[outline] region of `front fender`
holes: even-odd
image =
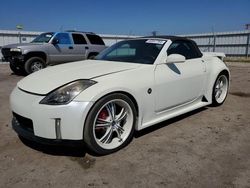
[[[121,87],[113,87],[111,88],[106,88],[98,89],[98,91],[95,89],[91,89],[89,88],[85,91],[84,91],[75,98],[74,101],[79,101],[84,102],[82,101],[96,103],[97,101],[106,96],[113,93],[125,93],[123,94],[130,96],[128,97],[133,97],[133,100],[137,103],[134,105],[138,107],[138,117],[137,121],[138,121],[135,128],[137,130],[139,130],[138,126],[142,124],[142,118],[141,120],[143,109],[143,103],[139,96],[132,90],[127,88]]]
[[[144,66],[137,69],[129,70],[99,77],[94,79],[97,83],[88,88],[78,95],[74,100],[93,102],[95,102],[105,96],[111,93],[120,92],[127,94],[133,97],[137,104],[138,110],[138,123],[136,129],[140,129],[142,124],[142,120],[149,119],[151,118],[152,114],[154,114],[155,101],[154,94],[154,65]],[[151,87],[152,92],[148,93],[148,91]]]

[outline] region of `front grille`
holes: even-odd
[[[1,51],[4,57],[10,57],[11,55],[10,48],[2,48]]]
[[[25,130],[34,134],[33,124],[32,120],[19,115],[13,112],[13,118],[19,126]]]

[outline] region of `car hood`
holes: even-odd
[[[57,88],[63,85],[76,80],[83,79],[94,79],[98,77],[105,76],[137,68],[141,66],[140,64],[129,63],[117,62],[108,61],[92,60],[84,60],[86,61],[81,61],[59,65],[49,67],[34,73],[24,78],[18,82],[17,86],[21,89],[31,93],[37,94],[44,95]]]
[[[20,48],[32,46],[36,46],[46,44],[48,43],[17,43],[15,44],[11,44],[3,46],[2,48]]]

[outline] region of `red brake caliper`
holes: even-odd
[[[104,109],[106,108],[102,109],[98,116],[98,119],[106,120],[108,116],[108,113],[106,109]]]
[[[98,116],[99,121],[104,120],[106,120],[108,117],[108,113],[106,109],[104,109],[106,108],[102,109]],[[105,129],[105,127],[97,127],[100,129]]]

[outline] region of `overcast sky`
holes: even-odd
[[[104,34],[148,35],[151,31],[156,31],[160,34],[181,34],[196,33],[218,31],[233,31],[244,30],[244,25],[250,22],[250,0],[173,0],[169,1],[165,0],[121,0],[91,0],[87,1],[81,0],[62,0],[58,1],[46,0],[39,1],[33,0],[13,0],[9,1],[0,1],[0,29],[14,30],[17,24],[23,24],[24,30],[35,31],[57,31],[71,29],[86,31],[91,31]]]

